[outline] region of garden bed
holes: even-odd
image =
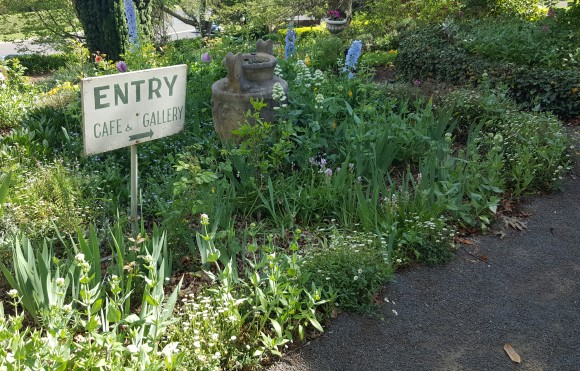
[[[203,45],[200,40],[180,41],[160,51],[145,44],[124,56],[129,70],[188,63],[188,74],[185,133],[139,145],[141,233],[132,236],[127,223],[129,155],[126,149],[89,157],[83,156],[79,77],[119,73],[114,62],[78,49],[73,60],[47,78],[32,84],[17,61],[2,62],[3,83],[0,117],[0,166],[7,175],[0,226],[0,246],[6,273],[17,292],[1,295],[11,317],[0,325],[3,340],[24,334],[17,325],[23,310],[38,338],[24,336],[38,352],[22,352],[25,342],[0,347],[4,361],[18,354],[20,364],[36,361],[50,368],[96,367],[104,360],[113,367],[132,366],[199,369],[230,369],[255,368],[323,330],[321,324],[341,310],[373,314],[383,286],[395,270],[420,264],[446,263],[466,234],[487,232],[494,219],[503,214],[524,195],[557,189],[571,162],[571,145],[557,116],[544,109],[575,122],[574,77],[549,66],[508,65],[463,46],[438,24],[379,40],[355,20],[340,38],[321,31],[296,37],[289,28],[277,53],[279,64],[275,73],[289,82],[289,92],[278,97],[277,122],[265,122],[258,117],[263,105],[255,102],[247,122],[234,133],[240,137],[240,145],[224,147],[212,128],[211,84],[226,75],[221,61],[228,51],[252,52],[251,47],[225,36]],[[534,96],[523,97],[518,91],[534,92],[517,74],[542,70],[562,83],[555,101],[540,86]],[[60,339],[52,343],[38,340],[43,336]],[[375,47],[386,41],[383,52]]]

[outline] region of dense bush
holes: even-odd
[[[571,118],[580,116],[580,71],[574,70],[559,70],[544,68],[518,68],[514,73],[512,78],[507,80],[510,87],[511,93],[516,101],[522,104],[524,108],[545,111],[551,111],[561,117],[567,118]]]
[[[393,50],[387,51],[380,51],[368,52],[363,54],[361,58],[361,65],[372,67],[381,66],[386,66],[392,64],[395,60],[397,55],[397,51]]]
[[[385,247],[380,244],[386,245],[386,240],[377,238],[376,234],[356,232],[342,233],[335,232],[327,245],[309,252],[303,270],[310,276],[310,280],[320,287],[326,287],[337,292],[336,302],[339,308],[346,311],[367,312],[376,304],[373,300],[384,284],[392,275],[391,266],[388,261],[385,252]]]
[[[430,78],[442,81],[456,83],[474,82],[480,77],[485,67],[484,61],[474,57],[451,38],[447,37],[439,24],[424,28],[411,30],[401,36],[396,63],[399,72],[404,79],[411,81],[416,79],[423,80]]]
[[[479,15],[477,16],[485,15],[494,16],[501,15],[529,17],[539,14],[541,11],[537,0],[512,0],[508,1],[500,0],[460,0],[466,12],[470,14]]]
[[[28,78],[24,76],[25,69],[17,59],[5,61],[0,61],[0,132],[17,126],[20,120],[25,116],[27,109],[31,107],[35,98],[35,93],[33,88],[27,81]]]
[[[24,54],[11,57],[19,60],[22,66],[26,68],[26,75],[36,75],[51,72],[63,67],[69,62],[71,61],[71,57],[67,54],[62,53],[56,54],[39,54],[35,53],[33,54]]]
[[[511,94],[517,102],[522,104],[526,107],[544,111],[551,111],[562,117],[574,117],[578,115],[580,103],[577,92],[580,88],[580,74],[574,70],[562,70],[551,68],[532,67],[523,65],[519,66],[513,63],[506,63],[506,58],[516,58],[508,56],[518,54],[511,51],[504,57],[497,55],[490,55],[486,58],[470,52],[463,48],[453,37],[449,37],[440,26],[433,26],[408,33],[401,38],[396,62],[401,76],[408,81],[431,79],[458,84],[463,83],[477,84],[481,83],[483,76],[488,76],[493,83],[507,84]]]

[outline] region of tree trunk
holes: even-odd
[[[119,60],[121,55],[126,52],[129,42],[127,23],[125,17],[124,0],[73,0],[74,4],[75,10],[83,28],[88,49],[92,53],[97,53],[106,54],[107,58],[111,60]],[[151,34],[151,7],[150,0],[133,0],[139,31],[139,36],[143,38],[148,38]]]

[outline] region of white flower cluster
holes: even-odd
[[[321,109],[323,108],[324,96],[321,94],[317,94],[315,98],[315,104],[314,108],[317,109]]]
[[[274,69],[274,74],[279,77],[283,78],[282,68],[278,65],[276,65]]]
[[[306,65],[303,60],[298,60],[295,67],[296,71],[296,80],[295,80],[297,84],[302,84],[303,82],[305,87],[310,87],[313,79],[312,75],[309,69]]]
[[[285,102],[287,98],[284,89],[280,83],[276,82],[273,87],[272,99],[277,102],[281,102],[280,106],[274,107],[275,110],[280,108],[281,107],[287,107],[287,104],[282,102]]]
[[[325,79],[324,73],[319,69],[316,69],[314,73],[314,83],[316,87],[319,87],[321,84]]]

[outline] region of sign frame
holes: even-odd
[[[187,64],[178,65],[95,77],[83,78],[81,82],[81,95],[83,118],[83,146],[85,155],[93,155],[150,141],[182,132],[184,128],[187,76]]]

